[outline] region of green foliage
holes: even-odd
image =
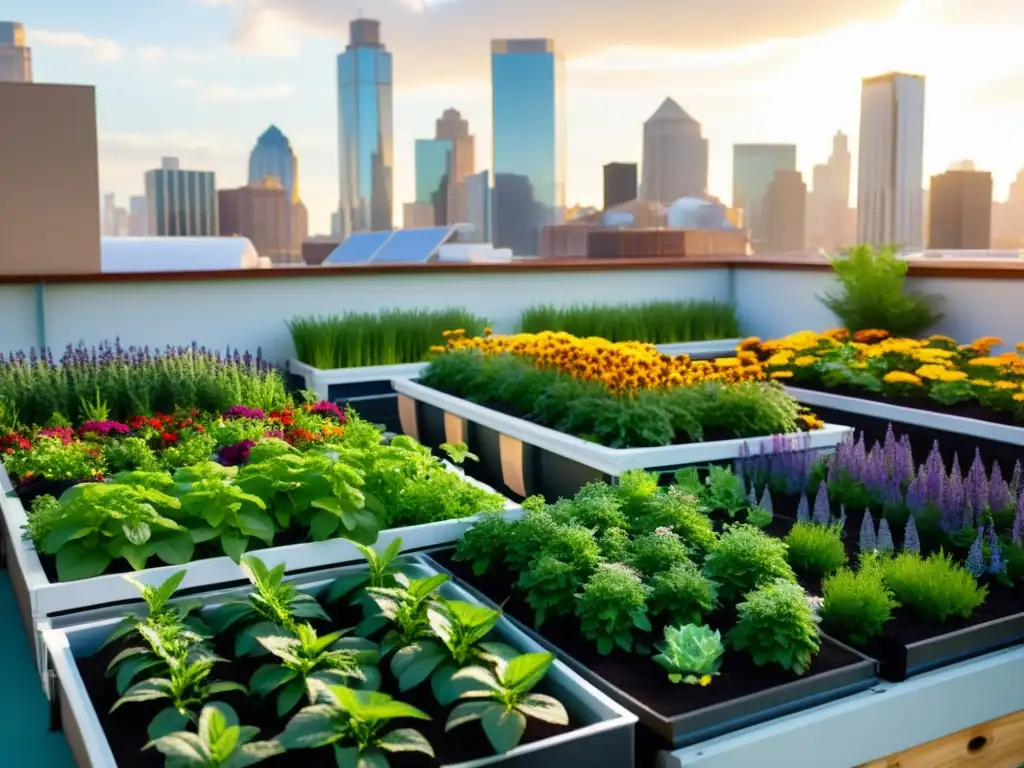
[[[741,479],[734,474],[730,468],[718,466],[711,466],[706,477],[701,499],[709,509],[725,511],[731,519],[741,510],[747,506],[747,501]]]
[[[813,575],[820,576],[833,572],[848,561],[841,537],[843,529],[838,525],[823,525],[811,522],[798,522],[793,526],[785,540],[788,550],[788,559],[791,566],[798,571]]]
[[[954,563],[950,556],[939,550],[923,560],[918,554],[903,552],[882,564],[884,582],[900,603],[929,621],[942,623],[952,618],[968,618],[984,601],[988,594],[988,587],[977,583],[976,579],[963,567]]]
[[[665,669],[671,682],[706,685],[718,674],[724,651],[719,631],[712,631],[707,625],[701,626],[692,623],[681,626],[666,626],[664,632],[664,643],[655,645],[660,652],[652,659]]]
[[[504,560],[507,567],[514,572],[522,572],[541,550],[543,545],[561,524],[549,514],[546,508],[530,508],[525,505],[526,515],[520,520],[513,523],[510,527],[506,539]]]
[[[885,625],[892,617],[893,610],[899,606],[892,592],[885,584],[881,563],[872,555],[862,556],[860,568],[855,572],[847,568],[842,568],[825,578],[822,585],[823,603],[820,613],[825,630],[841,639],[862,644],[881,634]]]
[[[720,597],[725,601],[734,602],[750,591],[779,578],[795,583],[795,575],[787,560],[787,548],[785,543],[769,536],[754,527],[746,525],[734,525],[721,537],[718,547],[707,559],[704,570],[706,576],[719,584]]]
[[[738,621],[726,638],[735,650],[747,652],[758,667],[771,663],[801,675],[808,671],[814,655],[820,650],[819,633],[814,614],[803,588],[780,577],[747,594],[745,601],[737,605]]]
[[[61,438],[41,435],[36,437],[30,449],[26,451],[20,451],[4,457],[4,465],[11,476],[22,478],[35,477],[51,480],[84,480],[103,473],[106,469],[103,457],[94,447],[86,443],[74,441],[65,444]]]
[[[711,521],[700,509],[697,498],[681,492],[674,488],[666,490],[662,489],[645,500],[637,515],[631,519],[631,528],[634,533],[653,532],[661,528],[667,528],[677,535],[688,550],[695,561],[702,562],[718,546],[718,540]]]
[[[523,333],[537,333],[545,331],[564,331],[580,338],[599,337],[615,342],[636,341],[659,344],[732,338],[739,336],[739,323],[734,307],[716,301],[686,301],[655,301],[638,304],[578,304],[566,307],[550,305],[537,305],[524,309],[520,317],[519,328]]]
[[[240,725],[237,714],[229,705],[219,702],[214,702],[204,706],[198,717],[198,732],[178,731],[153,740],[144,749],[155,748],[167,757],[167,765],[176,768],[241,768],[252,765],[284,752],[283,746],[275,740],[254,742],[253,740],[259,732],[258,728]]]
[[[358,691],[339,685],[328,686],[318,703],[305,707],[292,717],[278,740],[286,750],[313,749],[332,745],[338,768],[389,768],[386,752],[420,752],[433,758],[433,750],[426,738],[417,730],[409,728],[390,729],[391,721],[398,719],[430,720],[429,716],[418,709],[375,691]]]
[[[458,465],[462,464],[467,460],[478,462],[480,457],[469,451],[466,442],[449,443],[445,442],[438,447],[448,456],[449,460]]]
[[[443,332],[463,329],[469,337],[483,334],[486,321],[462,309],[447,308],[442,310],[386,310],[376,313],[345,313],[341,315],[310,317],[296,317],[287,323],[299,361],[320,369],[331,369],[419,362],[427,358],[431,346],[444,344]]]
[[[534,623],[539,629],[550,616],[564,616],[571,615],[576,606],[574,595],[590,575],[589,569],[582,571],[570,564],[551,556],[541,556],[531,562],[527,569],[520,572],[516,585],[524,593],[526,602],[534,612]]]
[[[583,636],[596,643],[598,653],[609,654],[617,646],[627,652],[633,651],[634,632],[638,630],[648,632],[652,629],[647,613],[646,601],[648,592],[639,575],[631,569],[620,564],[603,564],[588,580],[579,596],[576,611]]]
[[[161,461],[143,438],[139,437],[128,437],[121,440],[104,443],[101,447],[101,454],[106,465],[112,471],[134,470],[150,472],[160,469]],[[208,458],[210,454],[208,453],[204,458]]]
[[[645,577],[666,571],[678,565],[689,562],[687,550],[678,535],[668,528],[660,528],[651,533],[641,534],[632,540],[625,563]]]
[[[833,259],[833,268],[841,290],[827,293],[822,299],[823,304],[838,317],[846,329],[852,332],[870,329],[883,329],[898,337],[918,338],[943,316],[934,309],[936,298],[906,292],[905,283],[908,263],[897,256],[892,248],[875,249],[867,245],[851,247],[845,255]]]
[[[488,514],[468,529],[456,543],[453,561],[470,563],[474,573],[479,576],[493,572],[504,561],[506,554],[506,540],[513,524],[507,521],[500,514]]]
[[[718,604],[718,585],[704,576],[696,565],[688,561],[674,564],[669,570],[654,574],[648,580],[650,595],[648,602],[650,615],[661,617],[673,624],[699,624],[703,616],[714,611]]]
[[[440,586],[448,580],[448,575],[441,574],[415,579],[409,579],[402,574],[397,574],[396,578],[401,585],[396,587],[371,587],[366,590],[376,604],[380,612],[394,627],[383,638],[380,649],[381,655],[386,655],[393,650],[410,645],[429,635],[431,631],[428,610],[436,599],[436,592]]]
[[[554,661],[554,654],[540,652],[521,655],[507,660],[497,660],[495,673],[486,667],[478,666],[467,667],[454,674],[453,681],[464,687],[459,699],[469,699],[453,709],[446,724],[446,732],[460,725],[479,720],[492,747],[500,755],[518,746],[526,727],[528,717],[557,725],[568,725],[568,714],[562,704],[552,696],[532,692],[533,688],[541,681]]]
[[[557,512],[556,517],[561,516],[570,519],[586,528],[593,530],[598,536],[610,530],[628,528],[628,522],[623,510],[623,502],[615,492],[615,488],[604,483],[591,482],[583,486],[571,500],[560,500],[555,506]]]

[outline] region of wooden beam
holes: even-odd
[[[863,765],[859,768],[1019,768],[1024,765],[1024,709],[1017,712],[980,724],[872,762]]]

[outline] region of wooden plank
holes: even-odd
[[[1024,765],[1024,709],[997,719],[989,721],[893,755],[864,764],[859,768],[959,768],[966,765],[972,768],[1019,768]]]

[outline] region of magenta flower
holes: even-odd
[[[327,401],[320,401],[312,406],[310,412],[317,415],[324,416],[330,416],[335,418],[341,423],[345,423],[345,416],[343,411],[334,403]]]
[[[225,466],[237,466],[245,463],[248,459],[251,448],[257,443],[247,439],[233,445],[223,446],[218,453],[218,462]]]
[[[131,430],[129,426],[119,422],[107,420],[108,421],[92,421],[83,423],[79,429],[79,434],[83,436],[87,434],[97,435],[106,437],[113,435],[125,435],[129,434]]]
[[[265,437],[270,438],[284,439],[284,431],[279,429],[271,429],[265,431],[264,434]]]
[[[263,410],[255,408],[250,408],[243,405],[236,405],[229,408],[224,414],[225,419],[238,419],[261,420],[265,419],[265,414]]]

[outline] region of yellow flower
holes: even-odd
[[[778,367],[788,365],[792,359],[791,353],[787,351],[783,351],[774,354],[766,361],[765,365],[771,367]]]
[[[977,367],[986,367],[997,368],[1007,365],[1008,361],[997,357],[978,357],[968,361],[969,365]]]
[[[1018,384],[1014,382],[1003,380],[999,380],[994,383],[994,388],[1006,390],[1019,388]]]
[[[883,377],[883,381],[887,383],[898,384],[905,384],[919,386],[922,384],[921,379],[917,376],[913,374],[901,371],[893,371],[888,373]]]
[[[715,359],[716,366],[721,369],[736,367],[740,365],[740,360],[736,357],[727,357],[725,358],[719,358]]]
[[[787,379],[793,377],[793,372],[785,370],[778,370],[780,371],[775,371],[770,374],[770,379]]]
[[[447,348],[444,346],[436,345],[432,345],[429,349],[430,352],[438,353],[445,352]]]
[[[924,379],[937,380],[942,380],[944,376],[947,372],[946,369],[939,365],[930,364],[919,367],[915,372],[916,376]]]
[[[815,364],[818,360],[817,358],[811,355],[805,355],[798,357],[794,360],[794,364],[798,366],[803,367],[809,366]]]
[[[992,382],[988,380],[980,379],[971,379],[969,383],[975,386],[986,387],[992,387]]]
[[[713,678],[709,675],[704,675],[699,679],[699,684],[703,687],[708,686],[711,682]]]
[[[1024,402],[1024,393],[1017,393],[1012,396],[1013,400],[1020,402]]]

